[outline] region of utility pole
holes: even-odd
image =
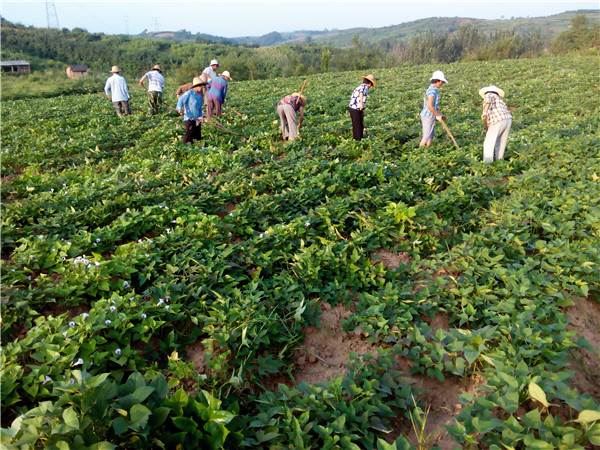
[[[54,2],[54,0],[46,0],[47,25],[49,29],[50,28],[60,29],[58,18]]]
[[[158,23],[158,19],[157,17],[153,17],[154,22],[153,24],[155,33],[156,32],[160,31],[159,30],[159,26],[160,24]]]

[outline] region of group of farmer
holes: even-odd
[[[217,74],[219,63],[214,58],[199,77],[194,77],[192,82],[178,87],[176,94],[178,100],[175,110],[184,117],[185,132],[183,138],[183,143],[191,143],[201,139],[201,125],[204,120],[202,105],[206,104],[206,119],[211,120],[213,115],[221,116],[227,93],[228,83],[233,79],[228,71]],[[506,93],[497,86],[490,85],[479,90],[479,94],[483,99],[483,112],[481,117],[486,131],[483,155],[484,161],[489,162],[503,158],[512,122],[512,117],[503,99]],[[436,120],[441,122],[449,133],[445,125],[446,117],[439,112],[440,94],[439,89],[448,82],[442,71],[437,70],[432,74],[428,88],[424,94],[423,105],[420,115],[422,126],[422,136],[419,146],[428,146],[432,144]],[[276,109],[279,116],[282,136],[284,141],[296,139],[299,135],[299,130],[304,118],[304,109],[308,101],[301,91],[283,97],[277,104]],[[364,115],[369,89],[377,86],[374,75],[361,76],[362,83],[352,92],[348,108],[352,125],[353,139],[359,141],[365,136]],[[120,76],[118,66],[113,66],[111,71],[113,75],[106,80],[105,95],[112,101],[118,116],[131,114],[127,84],[124,77]],[[159,113],[162,106],[162,91],[164,87],[164,79],[159,65],[155,65],[151,70],[144,74],[138,84],[148,91],[148,115]],[[143,84],[148,79],[148,88]]]

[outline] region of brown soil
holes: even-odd
[[[304,381],[311,384],[315,384],[334,379],[345,374],[347,365],[350,361],[350,353],[365,354],[370,353],[374,356],[378,356],[377,346],[366,342],[360,330],[353,332],[343,331],[341,321],[353,314],[341,303],[332,308],[330,304],[324,302],[321,306],[320,327],[309,326],[304,329],[305,338],[304,345],[291,357],[295,367],[293,375],[296,384]]]
[[[591,350],[585,349],[578,349],[571,351],[570,356],[571,366],[568,368],[576,373],[571,379],[571,388],[577,388],[580,392],[590,394],[595,400],[600,402],[600,378],[598,375],[600,372],[600,302],[590,297],[588,298],[576,298],[573,300],[574,304],[566,309],[566,313],[569,319],[568,329],[576,332],[578,336],[582,337],[591,345]]]
[[[376,266],[382,263],[387,269],[392,270],[396,269],[402,265],[409,265],[413,260],[412,256],[407,252],[403,251],[396,253],[386,249],[381,248],[373,252],[370,260],[372,265]]]

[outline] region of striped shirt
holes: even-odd
[[[435,115],[431,113],[428,107],[428,98],[433,95],[433,109],[438,112],[438,108],[440,100],[440,96],[438,88],[435,85],[431,84],[430,85],[426,92],[423,104],[423,108],[419,116],[426,117],[435,118]]]
[[[119,75],[120,74],[116,73],[108,78],[106,82],[104,90],[107,95],[111,96],[111,100],[114,102],[125,101],[129,101],[129,96],[127,83],[124,77]]]
[[[484,97],[484,114],[487,114],[487,125],[490,126],[504,120],[513,119],[505,103],[499,95],[495,93],[491,92],[487,92]],[[485,105],[490,105],[486,113],[485,111]]]
[[[184,112],[184,121],[190,120],[194,120],[197,118],[203,118],[202,111],[203,99],[201,94],[195,92],[192,88],[183,94],[178,100],[176,108],[177,112]]]
[[[142,82],[146,79],[150,80],[148,86],[148,91],[152,91],[161,92],[164,87],[164,80],[163,76],[158,70],[152,70],[148,72],[141,78],[140,82]]]
[[[352,94],[349,106],[349,108],[357,110],[361,108],[360,101],[360,92],[363,96],[362,106],[363,110],[366,105],[369,88],[366,84],[363,83],[356,88],[355,89]]]

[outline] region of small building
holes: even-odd
[[[76,79],[81,77],[86,74],[88,70],[88,66],[84,65],[71,65],[67,66],[66,71],[67,76],[71,79]]]
[[[13,60],[11,61],[0,61],[0,65],[2,72],[21,73],[27,73],[31,72],[30,63],[24,60]]]

